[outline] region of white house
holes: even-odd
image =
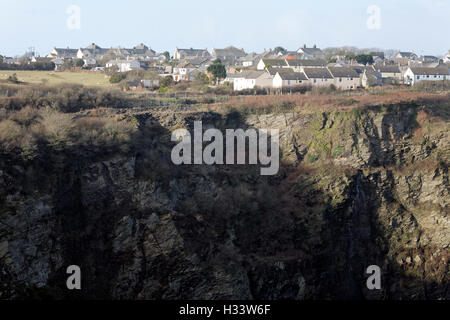
[[[333,82],[333,77],[327,68],[304,68],[303,71],[307,78],[309,83],[314,86],[329,86],[334,83]]]
[[[133,70],[138,70],[142,69],[141,66],[140,62],[136,60],[111,60],[106,63],[106,68],[117,66],[119,72],[125,72]]]
[[[186,49],[182,49],[176,48],[175,53],[174,51],[173,59],[178,60],[184,59],[198,57],[196,58],[201,57],[206,58],[211,56],[207,50],[208,49],[192,49],[194,48]]]
[[[246,67],[250,67],[254,65],[258,60],[260,57],[261,56],[253,52],[243,57],[242,57],[238,59],[242,66]]]
[[[447,54],[444,56],[443,61],[445,63],[450,63],[450,49]]]
[[[277,72],[274,78],[273,79],[273,88],[277,88],[279,89],[293,87],[302,85],[307,83],[308,79],[306,77],[304,73],[298,72]]]
[[[280,68],[283,67],[288,67],[288,65],[285,59],[268,59],[262,58],[257,65],[257,70],[263,70],[270,67]]]
[[[449,73],[448,68],[442,67],[433,68],[419,67],[409,67],[404,74],[404,82],[407,84],[414,85],[422,81],[429,81],[450,80],[450,76]]]
[[[234,91],[239,91],[247,89],[252,89],[256,87],[263,88],[271,88],[273,84],[273,78],[268,72],[264,71],[245,71],[238,74],[236,74],[234,78],[233,87]]]
[[[398,52],[395,57],[395,58],[400,59],[405,59],[416,60],[418,57],[415,53],[411,52]]]
[[[297,50],[297,53],[300,54],[302,59],[324,59],[325,57],[324,53],[315,45],[314,44],[312,48],[308,48],[305,43],[302,47]]]

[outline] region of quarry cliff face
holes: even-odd
[[[0,298],[42,297],[47,298],[216,299],[449,299],[449,253],[450,235],[448,167],[449,159],[449,117],[436,106],[401,105],[355,109],[345,111],[299,112],[243,116],[237,112],[221,115],[209,112],[176,114],[144,112],[132,115],[146,131],[144,145],[130,150],[96,154],[80,151],[77,155],[63,150],[30,161],[25,161],[3,154],[0,160]],[[170,132],[177,127],[191,128],[194,119],[217,128],[275,128],[280,130],[280,152],[283,165],[276,176],[261,176],[257,167],[249,165],[219,166],[209,165],[175,166],[170,161]],[[77,264],[82,270],[82,290],[70,291],[66,288],[66,267]],[[365,268],[377,264],[382,271],[381,290],[367,290]]]

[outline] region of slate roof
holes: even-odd
[[[310,48],[302,47],[298,49],[297,52],[302,52],[309,55],[320,55],[322,54],[322,50],[318,48]]]
[[[287,66],[287,64],[285,60],[283,59],[262,59],[265,65],[269,65],[273,67],[278,67]]]
[[[62,57],[66,58],[73,57],[77,56],[78,49],[62,48],[55,48],[58,54],[58,57]]]
[[[369,54],[373,56],[377,56],[383,59],[385,58],[385,56],[384,52],[370,52]]]
[[[333,77],[359,77],[359,75],[354,69],[346,67],[329,67],[328,70],[329,70]]]
[[[278,73],[282,80],[308,80],[305,75],[301,72],[280,72]]]
[[[354,70],[359,74],[365,73],[363,72],[365,71],[370,72],[374,72],[375,70],[373,66],[356,66],[352,65],[354,66],[349,66],[349,68],[352,68]]]
[[[299,66],[303,66],[307,67],[312,66],[322,67],[326,66],[327,62],[325,60],[317,59],[287,59],[286,61],[289,66],[297,67]]]
[[[303,70],[307,78],[327,78],[332,79],[333,77],[327,68],[304,68]]]
[[[241,76],[237,76],[237,78],[254,79],[256,79],[265,73],[265,71],[244,71],[240,73],[239,74],[237,74]]]
[[[401,73],[400,68],[396,65],[381,65],[379,66],[375,66],[376,71],[383,73]]]
[[[205,49],[195,49],[192,48],[188,49],[178,49],[179,52],[182,53],[187,56],[196,56],[209,55],[209,52]]]
[[[398,54],[403,58],[410,58],[416,55],[412,52],[399,52]]]
[[[435,68],[417,67],[410,67],[411,71],[416,75],[449,75],[449,71],[448,68],[442,67]]]
[[[293,72],[293,69],[289,68],[267,68],[266,70],[271,76],[275,76],[277,74],[275,73],[282,72]]]
[[[222,49],[213,49],[213,54],[214,52],[215,56],[222,57],[243,57],[247,55],[243,49],[239,49],[233,46],[230,46]]]

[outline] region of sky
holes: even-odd
[[[132,47],[142,42],[158,52],[168,51],[172,54],[175,48],[221,48],[231,45],[253,52],[281,46],[289,50],[296,50],[305,43],[309,46],[315,44],[320,48],[343,46],[354,46],[362,48],[399,49],[403,51],[413,51],[417,54],[444,55],[450,48],[450,0],[314,0],[252,1],[244,0],[210,1],[202,0],[136,0],[132,1],[54,0],[25,1],[21,0],[0,0],[0,54],[11,56],[20,55],[33,46],[41,56],[47,55],[53,47],[67,47],[76,48],[85,47],[94,42],[102,47]]]

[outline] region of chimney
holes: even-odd
[[[314,43],[313,48],[317,48],[316,43],[315,45]]]
[[[306,44],[303,44],[303,48],[306,48]]]

